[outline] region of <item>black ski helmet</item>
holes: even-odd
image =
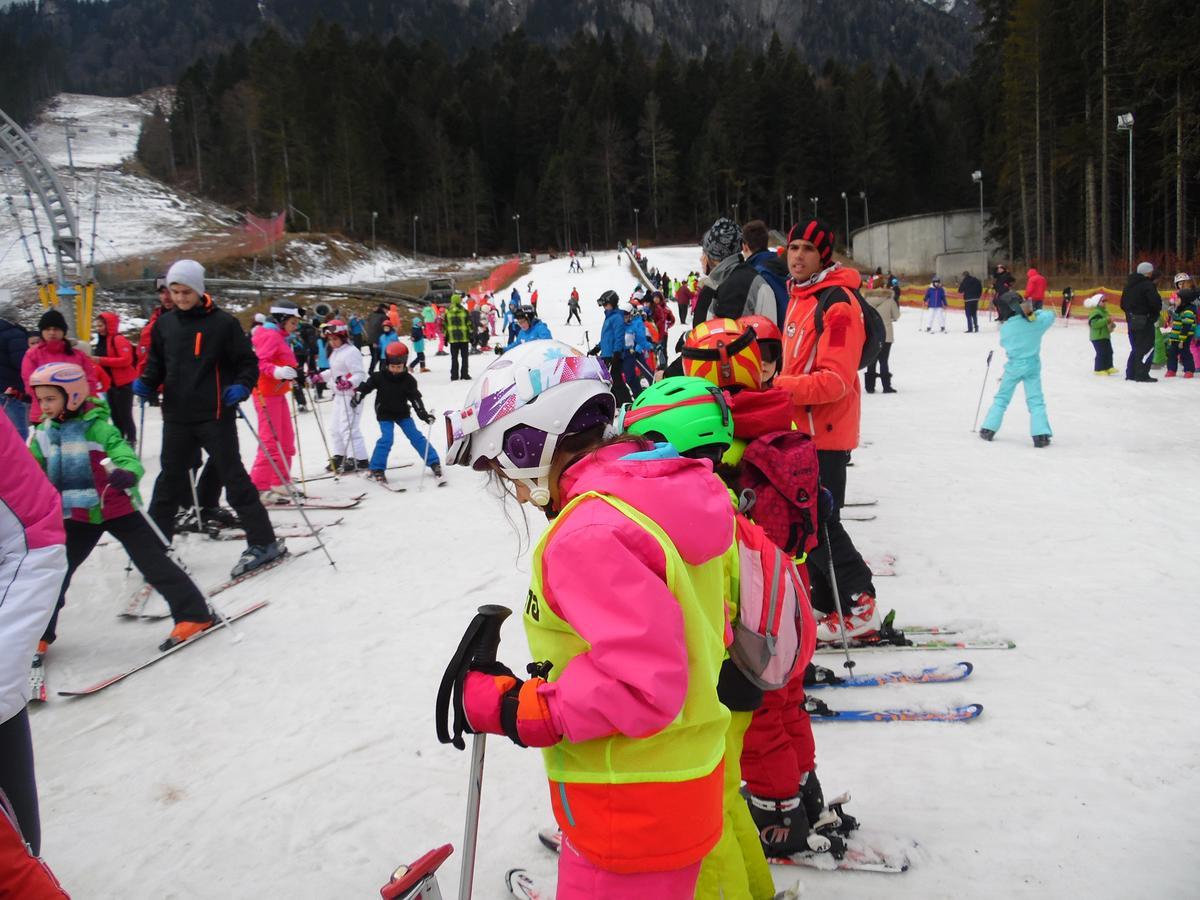
[[[1002,323],[1014,316],[1022,315],[1021,307],[1022,301],[1020,294],[1015,291],[1008,291],[997,298],[995,302],[996,313],[999,319]]]
[[[302,313],[301,309],[295,302],[288,300],[273,300],[270,309],[270,314],[273,321],[281,325],[289,318],[299,318]]]
[[[617,293],[612,290],[606,290],[599,298],[597,302],[599,306],[606,306],[610,305],[615,308],[619,307],[620,299]]]

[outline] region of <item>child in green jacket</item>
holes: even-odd
[[[1113,351],[1110,334],[1116,327],[1105,305],[1105,295],[1101,291],[1084,301],[1084,306],[1091,310],[1088,318],[1090,339],[1095,351],[1094,375],[1111,375],[1116,373],[1117,369],[1113,367]]]
[[[56,638],[56,626],[73,574],[89,555],[105,532],[112,534],[122,545],[147,582],[163,596],[170,608],[175,627],[160,649],[166,650],[215,624],[206,599],[186,573],[167,555],[166,548],[141,514],[135,485],[144,471],[135,454],[109,419],[109,409],[99,398],[89,398],[87,379],[81,367],[68,363],[50,363],[35,369],[30,378],[43,418],[33,435],[30,450],[62,497],[67,553],[67,570],[57,603],[37,650],[41,655]],[[105,457],[110,461],[111,472],[104,467]]]

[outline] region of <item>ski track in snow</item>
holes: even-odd
[[[913,867],[903,876],[775,870],[779,889],[798,881],[813,895],[827,898],[1194,897],[1190,840],[1200,833],[1196,726],[1188,719],[1200,699],[1194,668],[1193,589],[1179,562],[1189,484],[1172,474],[1200,440],[1193,380],[1137,385],[1091,375],[1091,348],[1083,325],[1055,326],[1045,339],[1044,378],[1055,444],[1035,451],[1019,398],[993,444],[968,431],[997,325],[967,336],[961,314],[950,313],[948,335],[916,333],[920,311],[904,309],[893,354],[897,395],[863,395],[863,441],[849,474],[851,496],[879,499],[877,521],[848,526],[863,552],[902,558],[902,575],[879,581],[880,603],[913,623],[971,622],[1018,641],[1017,650],[962,653],[977,666],[969,683],[823,692],[831,706],[984,703],[983,718],[967,724],[826,724],[817,733],[820,775],[827,797],[851,790],[849,810],[872,832],[917,840]],[[309,513],[317,524],[344,515],[346,523],[323,534],[339,569],[315,552],[222,595],[222,608],[235,609],[266,597],[272,606],[238,624],[242,643],[223,632],[96,697],[67,702],[52,695],[151,653],[170,625],[119,620],[114,615],[134,586],[117,546],[100,547],[76,577],[47,666],[52,701],[33,713],[46,859],[73,895],[92,898],[369,897],[396,866],[443,842],[461,842],[469,756],[436,743],[432,715],[437,682],[476,606],[492,601],[519,609],[528,584],[528,553],[482,477],[458,468],[440,490],[414,466],[389,475],[407,494],[371,491],[357,510]],[[522,865],[552,885],[555,862],[537,843],[536,831],[552,823],[540,756],[494,737],[487,749],[475,897],[501,898],[505,869]],[[635,282],[626,264],[607,251],[580,275],[568,276],[566,258],[538,264],[531,275],[552,333],[581,346],[598,341],[602,315],[594,301],[606,287],[627,294]],[[187,536],[180,549],[203,585],[223,580],[241,545]],[[430,347],[431,373],[418,377],[430,410],[456,407],[467,391]],[[944,653],[889,655],[862,654],[859,672],[949,661]],[[500,658],[517,669],[530,659],[518,616],[504,626]],[[321,465],[321,441],[311,412],[299,418],[304,466],[311,473]],[[699,263],[696,247],[646,251],[652,262],[679,274]],[[147,495],[157,470],[158,414],[147,411]],[[346,496],[367,489],[352,477],[313,485],[319,496]],[[585,328],[563,326],[570,287],[580,289]],[[442,892],[457,893],[458,853],[443,867]],[[367,402],[362,426],[369,446],[379,434]],[[391,459],[414,461],[416,454],[399,439]],[[253,457],[253,438],[239,426],[244,458]],[[990,399],[1003,361],[999,352],[987,384]],[[543,527],[531,513],[530,538]],[[476,375],[488,357],[470,361]]]

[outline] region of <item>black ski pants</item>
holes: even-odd
[[[578,306],[569,308],[569,313],[565,324],[570,324],[572,317],[579,324],[581,325],[580,311]]]
[[[808,555],[807,563],[812,589],[812,603],[815,609],[828,614],[836,609],[834,587],[830,575],[831,564],[836,578],[837,596],[844,611],[848,612],[853,605],[852,595],[865,592],[875,596],[871,570],[857,550],[840,520],[840,510],[845,501],[846,469],[850,454],[845,450],[818,451],[821,486],[830,491],[834,499],[834,510],[824,521],[818,534],[819,542]]]
[[[369,347],[370,359],[369,363],[368,374],[373,374],[376,368],[380,363],[380,352],[377,340],[370,342]]]
[[[137,443],[136,430],[133,413],[133,396],[131,386],[127,385],[121,387],[113,386],[105,393],[110,410],[112,422],[126,442],[135,447]]]
[[[632,402],[631,392],[624,379],[624,362],[622,354],[616,354],[606,360],[612,380],[612,390],[618,407]]]
[[[967,328],[967,332],[979,332],[978,317],[979,298],[964,300]]]
[[[1154,348],[1154,330],[1156,326],[1156,317],[1148,315],[1127,315],[1126,319],[1131,351],[1127,360],[1125,376],[1128,380],[1144,379],[1149,377],[1150,363],[1148,358]]]
[[[139,513],[135,512],[96,524],[69,519],[65,521],[67,560],[67,570],[56,606],[41,638],[50,644],[55,641],[57,619],[65,603],[66,594],[75,572],[87,558],[105,532],[112,534],[122,545],[147,582],[161,594],[169,605],[174,621],[207,622],[211,617],[206,600],[191,580],[169,556],[164,546]]]
[[[864,377],[865,385],[867,392],[874,392],[877,378],[881,378],[885,389],[890,387],[891,375],[889,364],[890,352],[892,345],[891,341],[883,343],[877,358],[868,369]]]
[[[1099,372],[1107,371],[1113,367],[1113,349],[1110,337],[1099,340],[1093,339],[1091,342],[1095,351],[1095,356],[1094,371]]]
[[[226,492],[226,498],[245,528],[248,544],[261,546],[274,542],[275,536],[268,516],[241,460],[234,412],[230,409],[220,419],[194,423],[164,422],[161,456],[161,472],[155,484],[149,513],[169,540],[174,532],[174,518],[179,508],[192,506],[191,490],[188,478],[188,468],[197,443],[210,456],[210,462]]]
[[[0,725],[0,787],[11,805],[21,834],[35,856],[40,855],[40,822],[33,750],[27,709],[24,709]]]
[[[449,344],[451,359],[451,379],[469,378],[469,361],[470,343],[465,341],[456,341]]]
[[[679,324],[686,324],[687,316],[689,309],[690,303],[677,301],[677,303],[679,314]]]

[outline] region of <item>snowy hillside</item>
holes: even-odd
[[[816,724],[820,775],[828,796],[850,789],[850,810],[872,832],[907,836],[921,843],[910,872],[896,876],[775,870],[778,887],[801,881],[808,896],[826,898],[1195,897],[1194,839],[1200,832],[1200,775],[1197,768],[1194,579],[1182,539],[1197,495],[1177,469],[1200,442],[1194,380],[1144,385],[1093,376],[1086,328],[1056,326],[1046,337],[1044,368],[1054,445],[1035,451],[1019,400],[992,445],[968,431],[997,327],[969,336],[953,312],[948,335],[918,333],[919,313],[905,308],[892,357],[898,394],[863,397],[863,442],[849,474],[849,499],[879,499],[876,521],[849,524],[865,554],[896,554],[898,577],[878,579],[879,601],[909,623],[958,624],[1018,642],[1010,652],[859,654],[859,673],[969,658],[976,673],[962,684],[829,692],[821,697],[832,706],[980,702],[986,711],[975,723]],[[460,842],[469,757],[435,742],[432,714],[437,681],[476,606],[485,603],[521,604],[529,577],[527,542],[543,525],[514,511],[515,529],[479,475],[459,469],[438,489],[413,466],[395,474],[406,495],[347,478],[317,482],[311,492],[337,498],[367,492],[357,510],[310,513],[315,522],[345,521],[324,533],[338,570],[314,551],[223,595],[223,609],[234,610],[266,598],[271,606],[239,624],[240,642],[222,632],[93,698],[53,701],[33,712],[46,858],[74,896],[93,898],[369,898],[398,864],[441,842]],[[152,652],[170,626],[118,620],[114,615],[132,588],[119,547],[103,545],[78,574],[48,660],[51,692],[90,682]],[[539,754],[489,741],[475,897],[500,898],[505,868],[521,864],[552,884],[554,862],[535,837],[552,820]],[[598,338],[601,316],[594,299],[607,287],[627,294],[635,279],[612,252],[568,276],[566,258],[536,265],[530,275],[553,334],[580,345]],[[191,537],[181,541],[181,552],[206,585],[224,578],[241,545]],[[456,407],[467,392],[430,348],[431,373],[419,377],[430,409]],[[697,247],[646,251],[653,264],[681,274],[699,263]],[[304,469],[319,470],[323,445],[312,413],[300,417]],[[506,624],[500,658],[517,668],[530,658],[519,621]],[[157,469],[158,416],[147,414],[147,493]],[[571,287],[582,295],[584,326],[563,327]],[[458,854],[444,867],[443,894],[456,895]],[[378,434],[368,402],[363,432],[370,444]],[[391,460],[415,462],[415,454],[400,440]],[[243,456],[252,458],[252,439],[242,426]],[[278,511],[275,521],[297,523],[297,514]],[[292,539],[293,550],[313,547],[312,539]]]

